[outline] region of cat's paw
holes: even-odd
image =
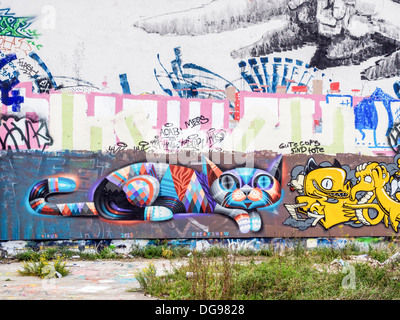
[[[151,221],[164,221],[173,218],[173,213],[169,208],[160,206],[150,206],[145,208],[144,213],[144,220]]]
[[[256,212],[251,212],[249,213],[250,221],[250,230],[254,231],[258,231],[261,229],[262,221],[260,215]]]
[[[234,218],[238,225],[241,233],[247,233],[250,231],[251,227],[250,221],[250,217],[248,213],[243,213],[236,215]]]

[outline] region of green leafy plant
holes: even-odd
[[[62,276],[66,276],[70,273],[69,269],[66,267],[66,263],[63,256],[58,256],[54,259],[50,260],[48,255],[44,252],[40,254],[38,259],[25,261],[22,262],[22,269],[19,269],[18,272],[20,275],[27,276],[37,276],[41,278],[50,278],[54,277],[58,274]]]
[[[49,260],[55,259],[57,257],[61,255],[65,258],[69,258],[76,254],[77,253],[73,251],[63,247],[58,247],[56,248],[48,248],[43,250],[37,251],[31,250],[33,249],[28,249],[27,251],[19,252],[16,256],[15,258],[19,261],[39,261],[41,257],[43,255]]]
[[[153,291],[155,285],[156,287],[159,280],[156,276],[156,268],[154,264],[153,263],[149,263],[148,265],[136,274],[136,278],[138,281],[141,289],[145,291],[148,291],[151,287]]]
[[[98,253],[99,259],[116,259],[118,255],[117,254],[115,251],[115,248],[111,247],[105,247]]]

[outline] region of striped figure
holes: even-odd
[[[173,218],[173,214],[186,213],[218,213],[231,217],[238,225],[240,232],[259,231],[262,225],[259,210],[272,205],[281,198],[281,157],[279,157],[268,172],[264,170],[252,168],[237,168],[223,172],[207,158],[203,158],[202,167],[203,173],[187,167],[162,163],[137,163],[118,169],[102,179],[96,188],[93,197],[93,202],[54,204],[45,200],[51,194],[74,192],[76,185],[73,180],[65,178],[50,178],[39,182],[30,190],[29,201],[30,205],[35,212],[40,214],[70,216],[99,216],[112,220],[135,220],[164,221]]]

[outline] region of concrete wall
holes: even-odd
[[[292,250],[299,247],[310,249],[321,248],[342,249],[347,246],[351,246],[363,252],[367,252],[371,249],[386,248],[393,242],[393,239],[372,237],[362,237],[352,238],[348,237],[346,238],[279,238],[219,239],[180,239],[159,241],[149,240],[81,240],[41,241],[4,241],[0,242],[1,258],[12,259],[24,253],[43,251],[62,248],[71,252],[75,252],[78,257],[79,253],[90,254],[97,254],[106,248],[120,256],[129,258],[134,257],[138,250],[145,250],[146,246],[161,246],[165,248],[185,248],[190,252],[194,250],[207,252],[206,251],[216,247],[224,249],[234,253],[259,253],[263,250],[272,250],[276,251],[287,250]]]
[[[400,30],[397,17],[393,16],[400,4],[385,0],[382,6],[368,1],[339,1],[333,7],[315,2],[277,1],[272,8],[268,0],[212,1],[148,1],[144,4],[97,1],[48,4],[41,0],[33,4],[26,0],[2,1],[0,31],[0,78],[1,100],[0,137],[0,240],[70,241],[75,240],[227,239],[268,238],[364,237],[397,235],[400,218],[399,99],[399,54],[396,44]]]

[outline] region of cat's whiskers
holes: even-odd
[[[222,206],[226,207],[226,205],[229,205],[232,199],[232,193],[227,193],[225,197],[224,198],[223,203],[222,201]]]
[[[273,202],[270,196],[265,192],[262,193],[262,198],[261,200],[266,203],[268,204],[268,206],[273,204]]]

